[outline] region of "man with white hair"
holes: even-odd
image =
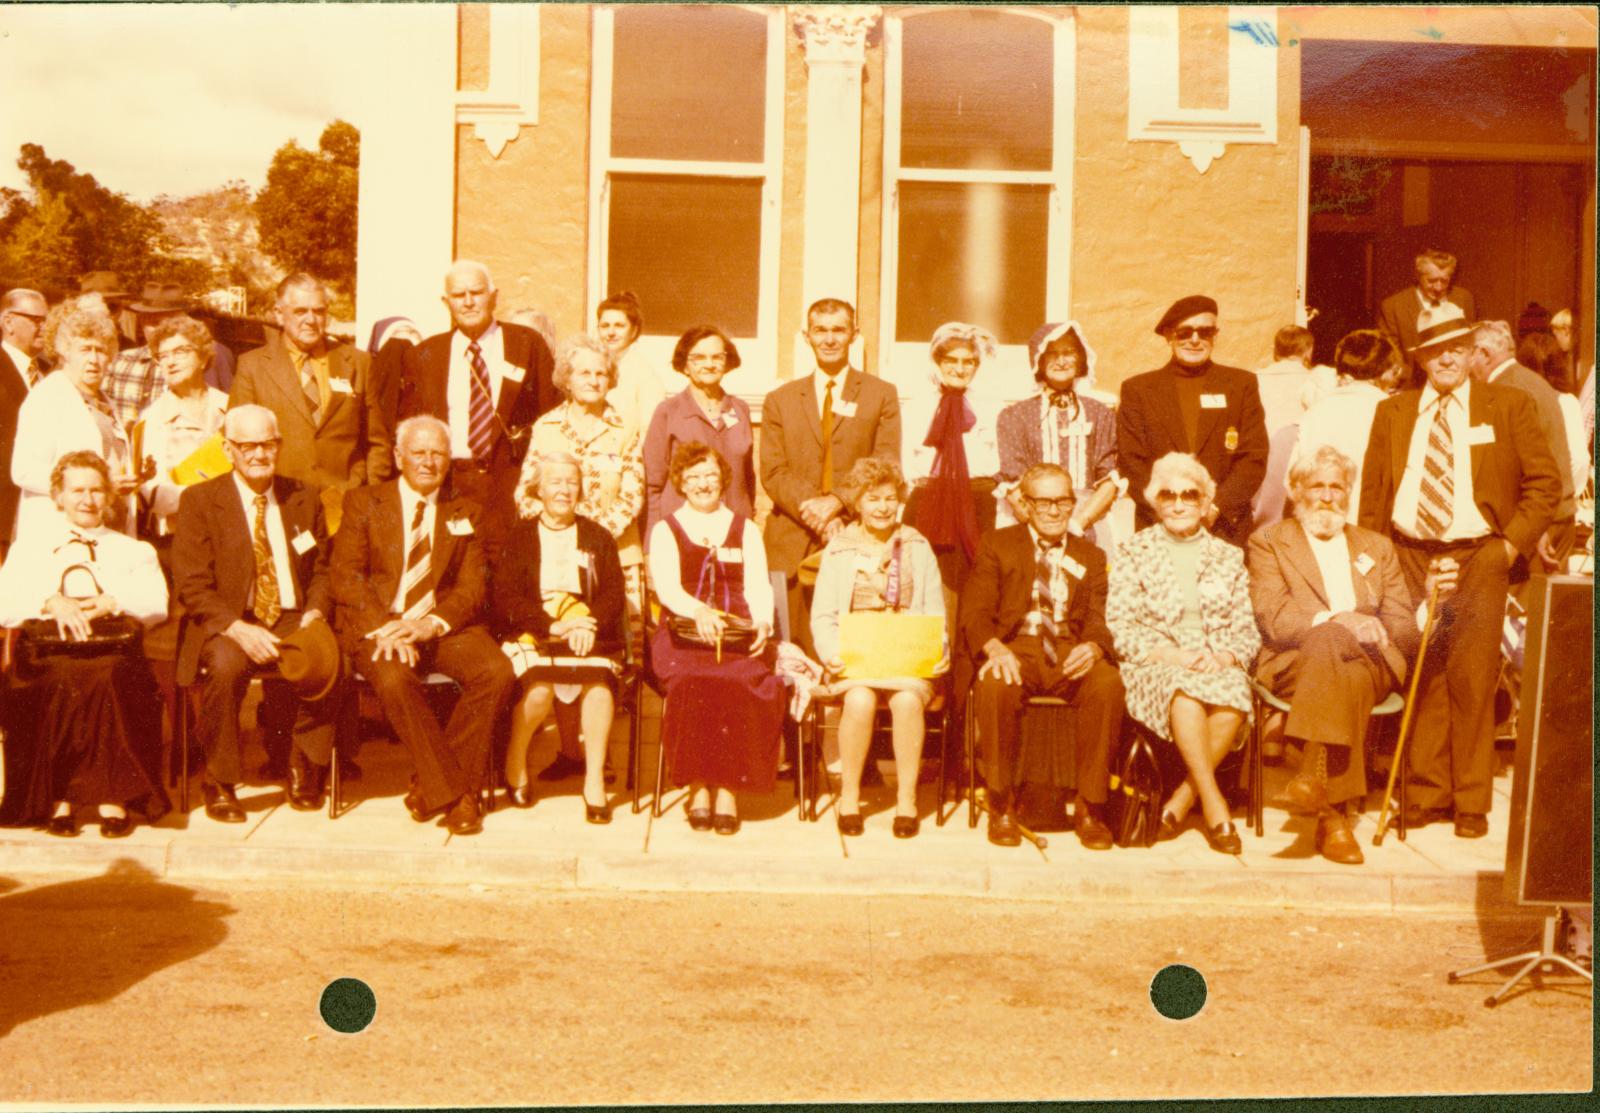
[[[443,301],[451,316],[451,330],[428,338],[404,353],[397,415],[400,419],[427,413],[444,421],[449,431],[452,489],[479,502],[485,510],[486,551],[491,560],[498,550],[499,523],[512,513],[512,494],[535,419],[562,401],[553,381],[553,356],[543,338],[531,328],[494,320],[497,292],[486,266],[470,260],[456,260],[445,274]]]
[[[1255,673],[1260,682],[1291,704],[1283,734],[1304,744],[1303,766],[1284,791],[1289,807],[1317,816],[1316,849],[1332,862],[1357,865],[1364,860],[1343,808],[1358,803],[1367,791],[1363,742],[1371,708],[1403,683],[1419,639],[1413,606],[1393,544],[1385,536],[1347,521],[1355,462],[1335,447],[1324,444],[1294,462],[1287,476],[1295,516],[1260,529],[1248,539],[1247,558],[1252,605],[1264,638]]]
[[[234,470],[184,489],[179,501],[173,549],[173,581],[186,615],[175,668],[179,686],[203,680],[197,732],[207,760],[203,793],[207,815],[218,822],[239,823],[246,819],[234,789],[242,775],[238,720],[240,704],[251,673],[277,665],[283,641],[326,620],[334,605],[328,573],[328,533],[319,489],[276,474],[281,441],[275,413],[266,407],[246,404],[227,411],[223,427],[224,445]],[[315,698],[296,699],[287,791],[289,803],[298,810],[314,810],[322,803],[324,775],[331,756],[339,686],[335,648],[332,681]],[[274,698],[288,686],[273,685]]]
[[[44,372],[37,362],[42,348],[41,333],[48,309],[45,297],[37,291],[19,287],[8,291],[0,300],[0,557],[13,534],[19,489],[11,479],[11,457],[17,430],[17,415],[22,403]]]

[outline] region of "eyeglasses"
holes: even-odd
[[[168,349],[156,355],[157,362],[167,362],[182,357],[197,355],[199,350],[191,345],[183,345],[178,347]]]
[[[1217,326],[1178,326],[1172,330],[1172,337],[1177,340],[1185,340],[1195,337],[1209,341],[1214,339],[1218,331]]]
[[[1176,492],[1164,488],[1157,491],[1155,497],[1157,502],[1170,504],[1176,502],[1191,506],[1199,506],[1203,499],[1203,494],[1199,489],[1189,488]]]
[[[1075,365],[1081,361],[1078,353],[1071,351],[1049,352],[1043,358],[1043,363],[1047,366],[1063,364]]]
[[[32,322],[36,325],[41,325],[46,319],[45,315],[34,314],[14,309],[5,311],[8,315],[12,315],[24,318]]]
[[[1036,510],[1049,510],[1056,513],[1069,513],[1074,507],[1076,501],[1074,497],[1067,497],[1051,499],[1035,498],[1031,496],[1025,496],[1026,502]]]
[[[714,353],[712,354],[691,354],[687,356],[687,362],[691,364],[708,365],[726,365],[728,356],[724,353]]]
[[[274,453],[279,449],[281,442],[281,437],[258,441],[238,441],[230,438],[227,442],[239,453],[246,456],[256,453]]]

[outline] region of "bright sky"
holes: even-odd
[[[262,186],[273,152],[290,137],[313,149],[324,125],[339,116],[359,125],[365,106],[364,79],[373,66],[403,64],[406,36],[413,26],[405,6],[297,4],[62,5],[31,3],[0,5],[0,186],[25,187],[16,159],[23,142],[39,142],[51,158],[64,159],[139,202],[163,193],[187,196],[241,177],[254,189]]]

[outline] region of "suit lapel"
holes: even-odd
[[[1471,386],[1468,410],[1468,430],[1478,425],[1494,429],[1493,399],[1489,392],[1493,388],[1487,384],[1475,383]],[[1490,444],[1474,443],[1469,434],[1469,448],[1470,470],[1475,492],[1478,485],[1479,472],[1489,453]]]
[[[449,522],[461,516],[461,503],[456,500],[445,500],[442,496],[437,503],[433,544],[433,554],[430,564],[430,576],[433,587],[438,588],[443,571],[450,565],[459,539],[449,530]]]
[[[815,372],[798,381],[798,401],[812,435],[819,447],[822,443],[821,416],[815,386]]]
[[[301,387],[300,380],[283,339],[279,336],[269,341],[268,356],[268,372],[270,385],[282,398],[281,405],[271,407],[281,415],[290,412],[311,427],[316,428],[309,398]]]
[[[1398,403],[1393,411],[1394,416],[1392,434],[1390,438],[1391,472],[1393,479],[1393,488],[1396,492],[1404,475],[1414,429],[1418,418],[1421,395],[1420,391],[1408,391],[1398,397]]]
[[[336,388],[330,388],[330,401],[321,414],[317,424],[318,431],[327,427],[334,416],[353,402],[354,382],[354,363],[352,349],[347,345],[340,345],[331,349],[328,354],[328,371],[330,382],[343,381],[349,385],[349,392],[342,392]]]
[[[503,324],[498,327],[502,337],[504,363],[522,369],[523,375],[521,382],[503,374],[496,410],[505,429],[509,429],[513,423],[512,418],[520,393],[527,384],[527,366],[530,362],[528,346],[521,343],[522,335],[511,331]]]
[[[1176,386],[1176,373],[1168,368],[1166,381],[1153,393],[1156,406],[1156,427],[1164,433],[1168,439],[1167,450],[1193,452],[1198,450],[1198,445],[1193,446],[1183,443],[1184,422],[1181,408],[1178,402]]]
[[[1303,527],[1298,521],[1291,521],[1284,540],[1285,557],[1301,576],[1326,608],[1329,604],[1330,598],[1318,564]]]
[[[1367,577],[1377,568],[1377,555],[1372,552],[1364,534],[1347,523],[1344,532],[1350,553],[1352,581],[1356,589],[1358,609],[1368,609],[1375,614],[1378,610],[1378,596]],[[1368,563],[1364,571],[1358,565],[1362,557],[1366,557]]]

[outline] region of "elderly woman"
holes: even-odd
[[[612,817],[604,788],[603,767],[614,711],[614,682],[624,650],[623,579],[615,542],[606,528],[576,513],[582,494],[582,464],[572,454],[552,453],[532,458],[539,516],[516,522],[494,571],[491,607],[495,629],[524,686],[513,711],[505,771],[509,799],[516,807],[531,807],[532,795],[525,770],[529,742],[554,707],[565,739],[576,734],[583,753],[585,815],[589,823],[608,823]]]
[[[1574,490],[1581,494],[1588,485],[1590,465],[1587,434],[1568,359],[1553,336],[1543,333],[1531,333],[1521,340],[1517,348],[1517,362],[1541,375],[1556,390],[1567,446],[1569,459],[1561,462],[1570,468]]]
[[[140,630],[166,618],[168,592],[153,548],[103,526],[112,481],[103,460],[91,451],[70,451],[54,464],[48,487],[60,515],[29,521],[0,569],[0,625],[22,631],[4,705],[9,753],[30,755],[28,770],[7,769],[6,820],[13,824],[43,823],[51,834],[66,837],[77,835],[76,809],[98,807],[102,837],[123,837],[134,828],[130,807],[152,822],[168,810],[159,782],[147,770],[136,746],[160,733],[160,712],[153,680],[141,654]]]
[[[903,474],[914,487],[906,508],[905,520],[921,531],[936,551],[945,588],[953,595],[960,590],[975,555],[980,536],[995,526],[994,493],[999,462],[996,447],[996,420],[1000,411],[993,394],[970,390],[983,361],[994,358],[996,339],[986,329],[961,322],[946,322],[936,330],[930,344],[932,390],[913,395],[905,409],[905,436],[902,442]]]
[[[516,499],[521,518],[534,519],[541,511],[537,490],[538,458],[549,453],[568,453],[579,461],[582,474],[582,494],[576,513],[604,527],[615,540],[624,579],[630,653],[637,660],[642,650],[643,554],[637,521],[644,504],[644,470],[637,433],[630,433],[606,395],[617,383],[617,367],[609,347],[584,333],[564,341],[557,358],[552,379],[567,401],[536,419],[518,485]],[[560,780],[579,772],[583,763],[574,739],[564,736],[562,752],[539,776],[546,781]]]
[[[708,445],[730,464],[731,476],[723,501],[734,511],[752,520],[755,515],[754,434],[748,403],[723,389],[722,379],[742,364],[738,351],[726,334],[714,326],[700,325],[688,329],[680,338],[672,356],[672,368],[687,378],[687,388],[657,406],[643,445],[647,498],[646,529],[680,507],[684,501],[668,481],[669,464],[678,445],[692,441]]]
[[[182,487],[174,476],[174,469],[220,431],[228,402],[227,394],[204,383],[204,371],[216,347],[206,326],[184,314],[157,323],[146,334],[150,351],[164,377],[165,391],[146,408],[140,418],[144,425],[143,452],[150,477],[140,490],[155,522],[155,535],[163,540],[170,537]]]
[[[49,487],[56,462],[68,452],[84,450],[99,455],[109,466],[111,490],[105,513],[105,525],[132,535],[137,525],[135,506],[140,477],[135,471],[128,433],[116,419],[101,386],[117,347],[116,329],[103,300],[92,294],[65,301],[52,310],[45,327],[59,361],[57,371],[42,379],[19,408],[11,465],[12,481],[22,490],[17,523],[18,537],[33,524],[57,515]]]
[[[675,449],[668,479],[685,502],[653,526],[649,573],[664,614],[651,643],[651,668],[666,693],[660,740],[675,783],[691,785],[687,816],[692,829],[731,835],[740,829],[736,792],[770,793],[775,783],[785,705],[784,687],[773,671],[775,652],[770,640],[774,614],[774,599],[761,536],[752,521],[726,506],[722,499],[732,471],[728,463],[707,445],[689,441]]]
[[[1253,705],[1246,671],[1261,646],[1241,550],[1212,536],[1202,525],[1215,493],[1214,480],[1194,456],[1173,452],[1155,461],[1144,496],[1157,511],[1158,523],[1140,531],[1121,546],[1110,569],[1106,618],[1120,659],[1129,714],[1162,739],[1175,743],[1188,775],[1164,803],[1161,837],[1175,837],[1198,796],[1204,814],[1206,839],[1220,853],[1239,854],[1243,847],[1214,772],[1234,744]]]
[[[1073,480],[1078,504],[1071,528],[1082,536],[1103,519],[1127,484],[1117,471],[1115,412],[1103,402],[1080,393],[1080,388],[1092,382],[1095,357],[1076,321],[1043,324],[1028,340],[1029,362],[1039,389],[1038,395],[1006,407],[996,420],[1002,494],[1011,497],[1021,476],[1036,464],[1049,463],[1064,467]],[[1098,537],[1103,549],[1109,544],[1109,537]]]
[[[616,366],[615,381],[606,398],[621,416],[625,430],[630,434],[641,434],[650,424],[655,408],[666,398],[666,388],[634,346],[642,331],[642,315],[639,301],[631,291],[621,291],[603,300],[597,309],[595,335],[610,352]]]
[[[924,711],[933,694],[929,679],[917,677],[854,680],[841,677],[844,665],[840,652],[840,615],[861,610],[945,617],[945,609],[937,559],[931,545],[916,529],[898,522],[908,489],[896,464],[878,457],[858,458],[841,486],[856,519],[836,534],[823,551],[811,611],[812,640],[831,678],[831,689],[844,695],[837,731],[841,757],[841,791],[836,811],[839,832],[850,837],[863,834],[859,789],[881,694],[892,715],[897,794],[893,834],[900,839],[916,836],[919,826],[916,796],[924,734]]]

